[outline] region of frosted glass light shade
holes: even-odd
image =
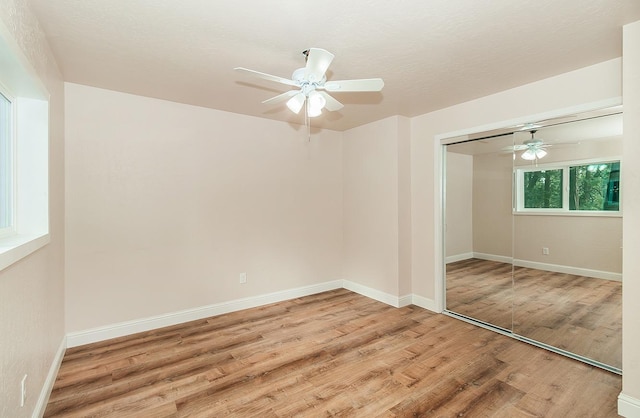
[[[297,114],[299,113],[305,101],[305,95],[301,92],[300,92],[289,99],[286,104],[289,109],[293,112]]]
[[[311,91],[308,96],[308,113],[309,117],[315,117],[320,115],[323,109],[326,104],[326,100],[321,94],[316,91]]]
[[[535,150],[531,149],[528,149],[521,154],[521,158],[525,160],[530,160],[540,159],[546,156],[547,152],[543,149],[539,149]]]

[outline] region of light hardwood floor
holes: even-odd
[[[291,417],[353,416],[358,417],[616,417],[616,400],[621,388],[621,377],[444,315],[436,314],[414,306],[397,309],[342,289],[253,309],[228,314],[67,350],[45,413],[45,417],[222,417]]]
[[[510,330],[518,334],[580,355],[620,369],[622,365],[622,282],[519,267],[513,268],[513,282],[510,264],[472,258],[447,265],[447,309]]]

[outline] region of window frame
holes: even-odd
[[[532,166],[526,165],[514,166],[513,215],[549,215],[572,216],[590,216],[621,217],[623,209],[622,206],[623,182],[621,175],[619,180],[620,190],[619,207],[617,211],[611,210],[570,210],[570,189],[569,191],[570,183],[569,179],[571,167],[595,164],[603,164],[618,163],[622,166],[622,158],[618,156],[610,157],[596,158],[539,164]],[[524,208],[524,172],[544,171],[545,170],[562,170],[562,208]]]
[[[9,149],[8,156],[4,156],[0,155],[0,164],[6,163],[8,166],[7,174],[9,178],[7,181],[7,196],[3,196],[0,192],[0,199],[8,198],[9,202],[8,205],[9,217],[8,226],[4,227],[0,227],[0,238],[4,238],[12,236],[16,234],[16,125],[17,121],[16,100],[15,96],[11,94],[10,90],[0,83],[0,94],[10,103],[9,124],[9,129],[8,138],[3,139],[8,142],[7,147]],[[0,139],[0,147],[4,146],[2,137]],[[4,174],[0,169],[0,177]],[[0,182],[5,181],[0,178]],[[1,201],[0,205],[5,205]],[[5,157],[7,161],[4,161]]]

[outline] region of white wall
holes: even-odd
[[[330,131],[315,132],[309,142],[304,128],[273,121],[66,83],[66,203],[66,262],[67,332],[72,332],[340,279],[342,242],[342,161],[341,134]],[[239,273],[247,272],[247,284],[239,284]]]
[[[344,226],[343,279],[398,297],[399,269],[400,265],[398,249],[399,243],[399,211],[398,118],[392,117],[343,132],[344,214]]]
[[[50,232],[51,242],[36,252],[0,272],[0,416],[13,418],[28,417],[40,406],[37,401],[63,341],[64,335],[64,225],[64,95],[62,79],[44,36],[35,17],[29,9],[25,0],[9,0],[0,3],[0,35],[21,59],[26,70],[30,72],[48,92],[50,96],[49,184]],[[27,377],[27,401],[24,407],[20,408],[20,383],[25,373]]]
[[[640,417],[640,305],[638,301],[640,297],[640,248],[640,21],[625,26],[623,31],[624,117],[624,132],[623,147],[624,159],[621,169],[625,188],[622,196],[624,209],[623,264],[623,394],[632,398],[635,403],[632,413],[625,416]]]
[[[412,255],[411,244],[412,229],[411,218],[411,151],[410,118],[397,116],[398,128],[397,134],[398,148],[398,229],[399,239],[398,246],[399,270],[398,297],[412,294],[411,283],[411,259]]]

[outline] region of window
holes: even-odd
[[[14,201],[13,190],[13,182],[14,178],[13,171],[14,161],[13,148],[13,128],[14,124],[11,100],[4,94],[0,90],[0,236],[5,236],[13,233],[13,205]]]
[[[618,162],[600,163],[583,165],[570,167],[569,176],[569,210],[575,210],[600,211],[619,211],[619,183],[620,163]]]
[[[563,164],[532,168],[516,168],[516,212],[533,213],[564,213],[613,214],[619,212],[620,208],[619,204],[621,188],[620,183],[620,160],[611,160],[609,161],[580,161]]]
[[[19,48],[12,39],[3,38],[4,33],[0,33],[0,60],[2,67],[0,74],[0,271],[43,247],[50,241],[49,230],[49,177],[49,93],[31,65],[22,54],[16,54]]]
[[[538,209],[543,208],[547,209],[554,208],[562,208],[563,204],[562,200],[563,170],[561,169],[529,171],[524,172],[524,207],[528,209],[534,208]]]

